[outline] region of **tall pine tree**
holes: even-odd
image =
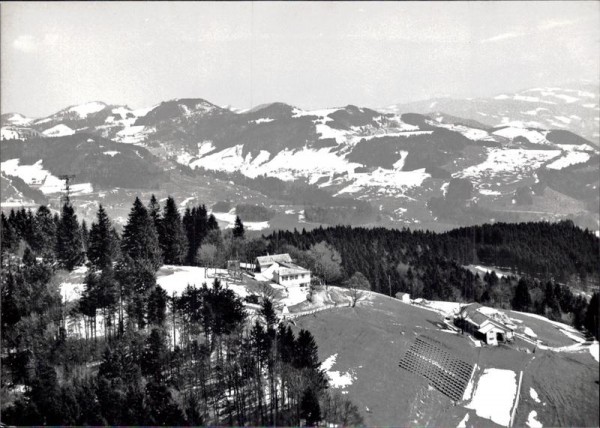
[[[124,228],[121,245],[122,252],[136,262],[147,262],[156,270],[161,266],[161,253],[159,245],[157,232],[154,223],[147,210],[137,196],[129,215],[128,222]]]
[[[184,263],[187,253],[187,239],[183,227],[180,215],[173,197],[168,197],[164,208],[163,217],[160,224],[159,235],[159,241],[165,265],[166,264],[172,264],[179,265]]]
[[[34,219],[33,232],[35,238],[32,243],[33,244],[32,248],[37,254],[46,259],[53,259],[56,245],[56,226],[54,222],[53,217],[49,209],[44,205],[40,205]]]
[[[83,263],[84,259],[82,236],[80,227],[74,210],[70,203],[65,203],[63,206],[59,223],[57,230],[56,243],[56,256],[60,266],[70,271]]]
[[[245,231],[244,226],[239,216],[236,216],[235,223],[233,230],[233,237],[235,238],[239,238],[243,239],[245,234]]]
[[[88,259],[92,266],[97,269],[102,269],[111,265],[116,255],[115,242],[111,226],[111,222],[102,205],[99,205],[97,216],[97,222],[93,223],[90,230],[89,236],[88,255]]]
[[[160,223],[161,219],[160,214],[160,205],[156,198],[154,194],[152,194],[148,207],[148,212],[154,223],[155,227],[157,231],[160,231]]]

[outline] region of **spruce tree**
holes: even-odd
[[[512,306],[514,310],[521,311],[528,311],[532,303],[530,294],[528,288],[528,282],[523,276],[518,282],[512,302]]]
[[[15,251],[18,246],[19,239],[16,231],[12,225],[5,216],[3,212],[0,215],[1,216],[0,233],[0,239],[1,251],[2,253]],[[13,211],[10,212],[13,213]]]
[[[57,230],[56,243],[56,256],[60,266],[70,271],[83,263],[84,259],[82,237],[80,227],[75,213],[73,208],[69,203],[65,203],[63,206],[59,223]]]
[[[306,388],[303,394],[300,405],[300,417],[306,420],[306,426],[314,426],[320,421],[321,417],[321,411],[318,398],[314,390],[310,388]]]
[[[239,216],[236,216],[235,223],[233,230],[233,237],[235,238],[239,238],[243,239],[245,234],[245,231],[244,226]]]
[[[147,307],[148,313],[148,324],[153,325],[159,326],[163,325],[166,319],[166,310],[168,297],[166,292],[163,288],[158,285],[156,285],[152,290],[149,295]]]
[[[157,232],[154,223],[147,210],[137,196],[129,215],[128,222],[124,228],[121,245],[122,253],[130,257],[133,261],[138,262],[144,261],[149,263],[155,271],[161,266],[161,253],[159,245]]]
[[[156,198],[154,194],[152,194],[148,207],[148,211],[149,215],[152,219],[157,230],[158,231],[160,231],[160,223],[161,219],[160,214],[160,205]]]
[[[214,215],[212,214],[211,213],[209,217],[208,215],[207,224],[207,233],[212,230],[218,230],[219,228],[218,223]]]
[[[164,209],[163,217],[160,224],[159,235],[159,240],[165,265],[166,264],[172,264],[179,265],[184,263],[187,253],[187,241],[180,215],[173,197],[168,197]]]
[[[89,234],[88,254],[88,259],[92,266],[97,269],[103,269],[108,266],[110,266],[115,258],[115,243],[110,220],[105,211],[102,205],[99,205],[97,216],[97,222],[93,223]]]
[[[46,259],[53,259],[56,245],[56,226],[54,222],[53,217],[49,209],[44,205],[40,205],[34,219],[33,230],[33,234],[35,238],[32,243],[33,244],[32,248],[37,254]]]

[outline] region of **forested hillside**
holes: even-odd
[[[439,234],[421,231],[355,228],[342,226],[298,232],[281,231],[265,236],[247,234],[238,216],[233,230],[220,230],[215,217],[202,204],[180,213],[173,198],[168,198],[162,206],[153,196],[146,206],[136,197],[122,233],[118,233],[101,204],[93,224],[80,223],[71,204],[65,203],[59,216],[43,205],[35,212],[23,209],[1,214],[2,372],[2,422],[18,425],[92,425],[162,424],[297,425],[302,418],[310,424],[321,419],[346,425],[361,423],[360,414],[351,402],[331,393],[319,365],[316,345],[310,332],[301,330],[296,337],[286,324],[279,325],[272,302],[265,296],[252,302],[260,304],[257,318],[249,318],[241,298],[218,282],[170,296],[157,284],[156,271],[164,264],[226,268],[228,260],[252,261],[259,255],[288,252],[297,263],[313,271],[313,282],[346,286],[352,289],[366,287],[391,296],[400,291],[411,293],[412,298],[472,302],[540,314],[569,323],[598,338],[598,293],[583,293],[574,287],[594,287],[598,280],[599,239],[569,222],[482,225]],[[68,302],[59,292],[60,277],[85,265],[85,281],[80,298]],[[500,277],[493,272],[480,277],[464,266],[478,262],[515,271]],[[68,337],[68,323],[83,322],[85,337]]]
[[[343,424],[359,424],[362,420],[357,408],[344,397],[329,392],[312,334],[304,329],[295,335],[288,325],[279,324],[271,300],[263,297],[258,315],[250,320],[241,298],[218,282],[198,288],[188,287],[178,296],[170,296],[157,284],[156,271],[163,264],[207,263],[214,266],[227,260],[232,249],[224,243],[243,244],[243,230],[233,240],[223,239],[215,219],[201,206],[186,211],[182,219],[171,197],[161,207],[154,197],[147,206],[136,198],[122,236],[117,233],[101,205],[95,222],[89,227],[80,221],[69,203],[64,204],[60,217],[42,205],[36,212],[22,210],[1,216],[2,248],[1,292],[2,296],[2,423],[22,425],[298,425],[304,419],[309,425],[324,419]],[[69,302],[59,291],[60,278],[85,264],[85,282],[81,298]],[[71,324],[83,324],[84,336],[73,336],[67,334]]]
[[[338,258],[338,269],[332,269],[331,279],[344,282],[356,272],[361,272],[367,277],[373,291],[391,295],[407,291],[414,298],[422,297],[430,300],[475,301],[491,306],[510,308],[543,314],[551,318],[571,322],[578,327],[582,327],[588,308],[588,300],[581,295],[581,287],[597,295],[599,272],[598,256],[600,240],[590,232],[581,229],[567,221],[558,223],[495,224],[463,228],[442,234],[420,231],[337,227],[298,232],[278,231],[266,237],[273,252],[289,252],[317,272],[321,271],[320,262],[324,257],[314,255],[314,248],[318,245],[328,249],[329,266],[337,266],[331,259]],[[512,275],[500,277],[493,272],[482,277],[465,268],[467,264],[485,264],[513,271]],[[597,333],[597,322],[590,321],[590,330]]]

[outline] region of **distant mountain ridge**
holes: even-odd
[[[396,106],[383,111],[350,105],[343,107],[307,111],[284,103],[269,103],[240,113],[199,98],[173,99],[149,108],[136,110],[95,101],[78,106],[70,106],[46,118],[32,119],[13,113],[2,116],[2,145],[11,144],[12,150],[2,150],[2,176],[15,176],[32,185],[48,170],[54,175],[66,173],[69,165],[55,160],[63,151],[39,150],[42,146],[68,148],[71,143],[82,158],[93,155],[101,164],[89,163],[102,171],[120,171],[114,177],[126,176],[126,165],[143,161],[144,165],[131,168],[145,178],[136,181],[129,178],[113,186],[128,188],[164,187],[181,174],[206,177],[212,174],[240,173],[248,179],[271,177],[284,183],[299,182],[338,197],[367,201],[374,207],[370,223],[427,227],[441,223],[456,224],[540,219],[555,220],[569,217],[587,227],[598,228],[599,151],[595,142],[576,134],[566,127],[542,126],[552,121],[543,108],[557,109],[564,104],[571,109],[598,111],[587,91],[547,89],[525,91],[521,94],[484,100],[472,100],[470,110],[460,110],[461,100],[439,101],[433,113],[424,114],[425,105]],[[108,181],[95,174],[86,174],[84,164],[77,163],[79,177],[89,177],[92,189],[106,188]],[[523,121],[522,102],[539,113],[535,127]],[[481,108],[493,109],[495,104],[499,120],[495,120]],[[51,167],[60,164],[62,171]]]
[[[414,112],[426,114],[439,114],[443,113],[478,121],[492,127],[506,125],[569,130],[599,145],[600,139],[599,107],[600,89],[595,83],[580,83],[565,88],[553,87],[528,89],[514,93],[503,93],[492,97],[469,99],[435,98],[421,101],[392,105],[380,110],[395,113]]]

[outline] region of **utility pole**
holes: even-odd
[[[70,181],[76,177],[76,175],[70,174],[65,174],[58,176],[61,180],[65,181],[65,196],[63,197],[64,203],[69,204],[70,204]]]

